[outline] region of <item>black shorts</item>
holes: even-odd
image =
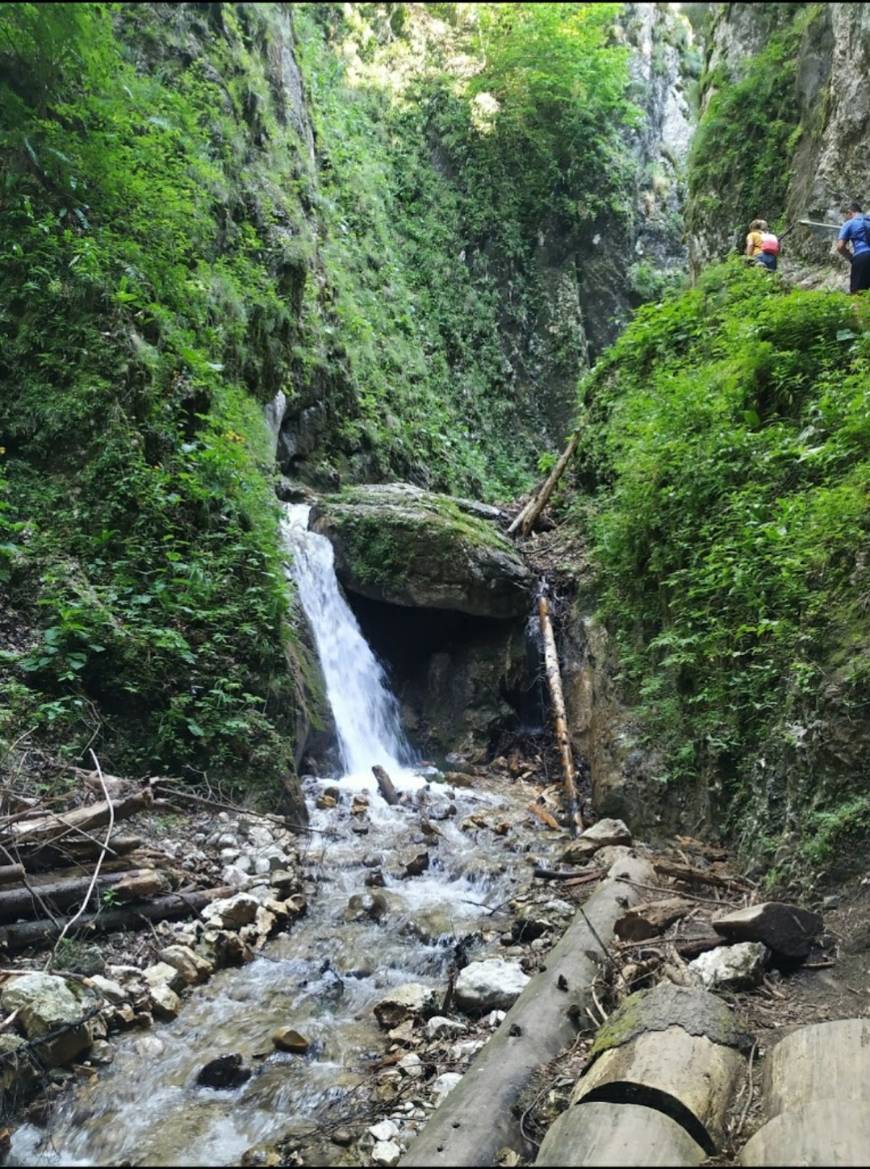
[[[853,257],[850,274],[850,293],[855,293],[866,290],[870,290],[870,250]]]

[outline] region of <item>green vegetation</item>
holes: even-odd
[[[309,447],[300,468],[315,481],[397,478],[494,497],[528,486],[538,452],[564,424],[568,399],[551,411],[554,384],[572,385],[583,354],[582,332],[562,320],[537,265],[538,230],[586,229],[601,210],[618,206],[623,172],[611,165],[625,105],[626,51],[609,46],[607,28],[617,6],[543,5],[540,11],[516,6],[516,29],[497,8],[452,6],[196,5],[13,3],[0,8],[0,378],[0,583],[0,742],[28,741],[77,760],[91,747],[118,773],[168,771],[270,790],[292,765],[299,711],[313,700],[312,668],[290,619],[278,538],[273,457],[261,407],[282,390],[293,418],[307,417]],[[484,66],[473,86],[446,63],[460,49]],[[485,82],[499,102],[495,123],[481,124],[477,88]],[[534,185],[524,189],[526,162],[515,153],[535,141]],[[521,61],[528,36],[532,71]]]
[[[738,77],[730,76],[724,64],[703,75],[698,84],[701,94],[713,91],[694,137],[688,164],[687,230],[707,235],[730,247],[742,245],[748,223],[760,215],[776,230],[782,230],[793,155],[800,133],[800,113],[796,83],[798,48],[809,24],[818,18],[822,5],[778,4],[758,7],[758,19],[762,26],[769,25],[768,35],[760,52],[746,63]],[[718,224],[727,206],[726,223]]]
[[[782,836],[805,843],[805,856],[821,860],[835,834],[861,821],[866,827],[868,680],[870,669],[867,491],[870,471],[868,304],[842,294],[788,291],[775,279],[736,262],[706,271],[696,288],[644,308],[582,386],[587,419],[580,450],[581,482],[595,492],[594,505],[579,499],[576,514],[591,526],[601,577],[603,615],[618,637],[625,682],[634,695],[650,740],[666,753],[665,783],[707,784],[746,847],[757,855],[772,854]]]

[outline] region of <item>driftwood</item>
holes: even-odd
[[[85,915],[79,919],[78,926],[84,933],[104,933],[128,928],[139,929],[143,920],[153,921],[177,920],[197,914],[212,901],[231,896],[236,890],[231,887],[219,887],[211,890],[172,894],[149,901],[132,904],[123,908],[102,910],[98,913]],[[8,953],[13,953],[31,946],[53,943],[60,935],[65,925],[73,918],[61,918],[54,922],[48,921],[26,922],[0,927],[0,946]]]
[[[115,821],[129,817],[153,803],[153,795],[149,787],[140,792],[115,802],[104,801],[63,813],[54,813],[43,816],[35,820],[21,821],[9,826],[7,830],[11,842],[10,847],[46,842],[54,843],[53,838],[68,832],[87,832],[91,829],[103,826],[109,822],[113,811]]]
[[[0,866],[0,885],[4,885],[14,881],[19,881],[24,879],[25,873],[25,866],[22,864],[11,864]]]
[[[578,806],[573,758],[567,726],[566,712],[560,674],[558,656],[549,611],[549,604],[543,588],[538,597],[538,613],[544,648],[545,667],[553,711],[554,728],[562,764],[564,799],[571,836],[576,835],[583,825]]]
[[[748,892],[754,891],[752,887],[745,881],[733,876],[724,876],[710,870],[695,868],[689,865],[659,859],[655,859],[653,863],[657,872],[663,875],[692,884],[705,884],[720,888],[730,889],[734,888]]]
[[[576,449],[580,433],[575,433],[550,473],[525,506],[514,519],[508,529],[508,534],[512,535],[519,529],[521,536],[527,536],[546,505],[554,489]]]
[[[48,902],[52,908],[62,909],[79,902],[90,884],[90,877],[64,875],[49,881],[44,880],[32,882],[29,888],[22,887],[0,891],[0,922],[12,922],[21,917],[33,918],[44,912],[40,901]],[[101,874],[96,884],[96,890],[101,891],[111,889],[112,900],[129,901],[141,897],[148,897],[168,891],[165,878],[154,870],[128,870],[123,872]]]
[[[651,878],[652,868],[641,858],[628,858],[613,865],[607,878],[585,903],[585,914],[578,912],[558,944],[546,955],[546,966],[530,980],[492,1037],[474,1059],[460,1082],[437,1108],[399,1162],[400,1166],[470,1166],[493,1165],[499,1150],[508,1145],[529,1160],[530,1149],[522,1129],[519,1101],[536,1072],[576,1041],[579,1020],[593,1003],[593,985],[604,958],[602,948],[611,938],[613,925],[627,903],[631,905],[640,899],[631,888],[613,879],[620,872],[640,882]]]
[[[378,786],[383,797],[387,804],[393,806],[399,802],[399,797],[395,787],[390,777],[384,768],[379,765],[373,765],[372,771],[376,779]]]

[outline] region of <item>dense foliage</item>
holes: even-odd
[[[777,231],[782,230],[793,155],[800,133],[801,114],[796,79],[799,46],[809,24],[818,18],[821,5],[788,3],[757,6],[758,32],[765,35],[761,50],[741,63],[737,74],[723,62],[704,73],[698,84],[705,106],[692,142],[687,171],[688,189],[687,230],[709,235],[741,250],[748,222],[757,217],[766,218]]]
[[[289,619],[273,492],[274,460],[261,408],[281,390],[315,436],[303,470],[317,481],[398,477],[492,497],[527,485],[555,424],[540,388],[575,378],[583,337],[559,324],[533,263],[540,222],[552,213],[583,221],[623,113],[624,53],[607,45],[607,16],[584,5],[549,5],[541,17],[516,14],[534,33],[535,87],[518,88],[518,41],[499,13],[486,14],[491,84],[499,88],[502,125],[494,131],[477,123],[473,91],[444,65],[448,49],[475,49],[454,5],[436,6],[443,22],[406,5],[11,4],[0,6],[0,374],[5,388],[0,407],[1,736],[8,742],[30,734],[76,757],[90,744],[118,771],[182,770],[268,785],[288,769],[311,681],[307,659]],[[578,124],[570,144],[554,134],[536,160],[535,177],[559,188],[524,194],[513,149],[541,126],[537,103],[561,110]],[[575,90],[565,91],[571,53],[584,57]],[[383,78],[390,68],[408,82],[399,94]]]
[[[870,482],[870,338],[867,301],[840,294],[788,291],[778,280],[738,262],[707,271],[693,290],[642,310],[584,385],[586,422],[580,453],[583,482],[597,494],[588,516],[601,573],[603,613],[618,637],[625,680],[635,695],[651,742],[664,752],[663,782],[706,784],[720,793],[734,828],[759,856],[786,831],[800,837],[806,857],[828,860],[835,832],[870,827],[866,762],[870,658],[867,489]]]

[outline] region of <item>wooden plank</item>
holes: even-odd
[[[573,1106],[561,1114],[547,1132],[534,1166],[579,1168],[589,1166],[696,1166],[705,1158],[704,1151],[677,1122],[658,1110],[635,1104],[588,1103]]]

